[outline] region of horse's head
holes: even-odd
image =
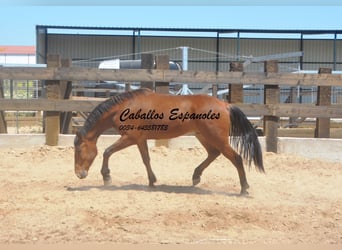
[[[81,133],[77,132],[76,135],[74,142],[75,158],[75,166],[74,164],[75,169],[74,169],[76,176],[80,178],[81,179],[86,178],[88,174],[88,171],[95,158],[97,154],[97,152],[96,141],[92,141],[85,138],[84,137]]]

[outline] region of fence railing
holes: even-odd
[[[342,74],[317,74],[295,73],[275,73],[227,72],[187,71],[164,70],[158,69],[108,69],[86,68],[71,67],[67,68],[56,67],[48,68],[10,67],[0,68],[0,79],[5,79],[28,80],[26,79],[43,80],[70,81],[107,81],[130,82],[152,81],[159,82],[197,83],[230,84],[253,84],[298,86],[338,86],[342,87]]]
[[[217,88],[217,84],[226,84],[229,90],[228,100],[238,106],[249,116],[264,116],[264,133],[266,137],[266,150],[277,152],[277,132],[279,117],[317,117],[315,137],[329,137],[330,118],[342,118],[342,105],[338,104],[331,105],[331,86],[342,87],[342,74],[331,74],[331,69],[319,69],[317,74],[289,73],[278,73],[277,61],[265,61],[265,72],[259,73],[245,73],[239,63],[231,63],[231,70],[226,72],[182,71],[169,70],[157,65],[155,69],[148,68],[144,69],[131,69],[119,70],[71,67],[71,60],[61,60],[59,56],[51,55],[48,59],[47,68],[9,67],[0,67],[0,80],[44,80],[46,88],[46,98],[42,98],[30,100],[2,99],[0,95],[0,111],[18,111],[33,110],[46,111],[45,120],[46,144],[51,145],[57,145],[60,131],[60,112],[68,112],[75,111],[90,112],[100,101],[90,100],[66,100],[73,81],[104,81],[133,82],[141,82],[142,86],[153,88],[157,92],[166,93],[170,83],[185,83],[212,84],[213,96]],[[317,86],[317,104],[279,103],[279,86]],[[243,104],[243,84],[265,84],[264,95],[264,104]],[[163,64],[169,58],[166,56],[158,56],[157,63]],[[0,129],[4,126],[0,120]]]

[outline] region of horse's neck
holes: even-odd
[[[107,115],[102,118],[98,120],[91,130],[86,134],[86,138],[90,140],[95,140],[96,143],[97,141],[97,140],[104,131],[112,127],[113,126],[112,119],[112,115]]]

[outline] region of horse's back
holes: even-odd
[[[141,138],[152,139],[161,139],[172,138],[189,133],[200,133],[211,134],[215,131],[222,131],[222,135],[228,134],[229,116],[226,103],[216,98],[206,95],[172,95],[155,93],[151,91],[144,91],[141,95],[137,95],[132,99],[127,100],[127,102],[123,103],[116,119],[117,128],[123,128],[128,129],[120,132]]]

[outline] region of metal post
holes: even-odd
[[[337,58],[337,52],[336,43],[337,37],[337,33],[335,33],[334,36],[333,51],[333,61],[334,59],[333,66],[333,70],[336,70]]]
[[[239,61],[240,61],[240,32],[237,32],[237,56],[236,60]]]
[[[188,70],[188,51],[189,47],[181,47],[182,49],[182,56],[183,70],[186,71]]]
[[[137,30],[133,30],[132,41],[132,49],[133,53],[132,58],[133,60],[140,59],[141,59],[141,30],[139,29]],[[136,34],[137,32],[137,36]]]
[[[218,73],[219,69],[219,59],[220,45],[220,41],[219,43],[220,38],[220,34],[221,33],[217,32],[216,43],[216,70]]]
[[[182,57],[183,71],[187,71],[188,69],[188,51],[189,47],[180,47],[178,48],[182,49]],[[189,89],[188,84],[184,83],[183,84],[181,88],[176,94],[177,95],[184,95],[193,94],[193,92]]]

